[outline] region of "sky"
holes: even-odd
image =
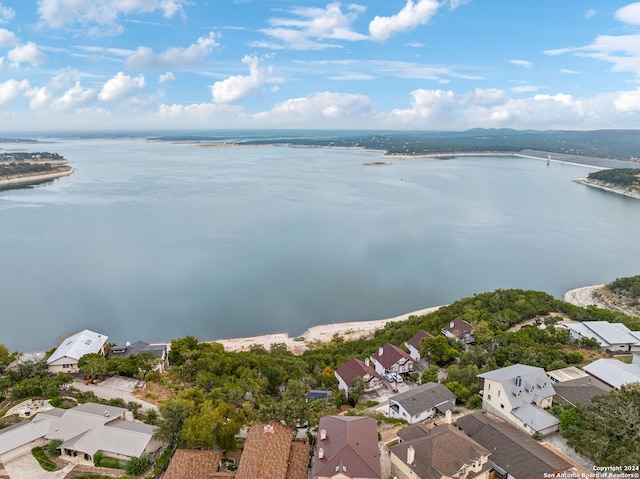
[[[613,0],[376,0],[349,2],[307,0],[0,0],[0,136],[2,132],[71,130],[293,128],[316,129],[439,130],[464,130],[469,128],[566,129],[640,128],[640,2]]]

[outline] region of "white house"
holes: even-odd
[[[405,345],[409,351],[409,354],[414,361],[420,361],[421,357],[420,352],[422,339],[427,338],[432,338],[434,336],[422,330],[420,330],[411,338],[405,342]]]
[[[365,390],[369,390],[374,388],[380,384],[381,378],[379,374],[368,364],[359,359],[352,357],[335,371],[335,376],[338,381],[338,388],[343,391],[348,395],[351,388],[356,384],[357,380],[362,380],[365,385]]]
[[[618,389],[625,384],[640,382],[640,364],[634,362],[630,364],[623,363],[622,361],[615,359],[601,358],[583,367],[588,374],[598,379],[613,388]]]
[[[48,372],[52,374],[63,373],[75,373],[79,372],[78,365],[78,361],[84,354],[94,353],[105,354],[105,344],[108,337],[86,329],[65,339],[62,343],[47,360]]]
[[[415,361],[411,357],[410,355],[401,349],[389,343],[387,343],[378,349],[371,357],[375,370],[379,375],[383,375],[386,373],[408,373],[413,371]]]
[[[607,349],[613,352],[621,352],[640,351],[640,332],[630,331],[623,323],[612,323],[605,321],[587,321],[583,322],[563,322],[559,324],[568,329],[573,339],[591,338],[596,340],[603,349]]]
[[[510,366],[478,375],[484,382],[482,394],[482,405],[483,409],[511,423],[530,434],[536,433],[547,434],[558,430],[559,420],[545,410],[552,406],[552,401],[555,391],[543,368],[519,364]]]
[[[407,421],[411,424],[417,423],[435,416],[437,412],[446,413],[447,410],[452,410],[455,406],[456,396],[447,388],[443,385],[438,383],[429,382],[405,392],[394,396],[389,399],[389,406],[388,417],[393,418],[403,419]]]
[[[146,457],[153,460],[162,448],[163,443],[152,438],[156,427],[133,421],[131,414],[127,409],[94,403],[86,403],[67,410],[56,408],[40,413],[31,420],[23,421],[0,431],[0,461],[5,462],[27,453],[34,447],[43,445],[56,438],[63,441],[59,448],[63,458],[77,462],[92,463],[94,455],[98,452],[111,457],[126,460],[136,457]]]

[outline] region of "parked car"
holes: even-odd
[[[396,373],[393,374],[396,382],[398,383],[402,383],[403,381],[403,379],[400,374]]]
[[[389,382],[397,382],[395,375],[392,373],[386,373],[385,375],[384,373],[384,378]]]

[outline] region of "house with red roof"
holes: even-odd
[[[385,345],[381,347],[371,356],[371,360],[374,366],[375,370],[379,375],[383,375],[387,373],[395,373],[399,374],[412,372],[414,368],[415,360],[407,353],[401,349],[387,342]]]
[[[420,352],[422,339],[427,338],[433,338],[434,336],[420,329],[412,338],[405,342],[405,345],[409,351],[409,354],[414,361],[420,361],[421,357]]]
[[[314,456],[313,467],[313,479],[381,479],[380,455],[378,441],[377,423],[375,419],[365,416],[324,416],[319,420],[317,448]]]
[[[363,381],[365,385],[365,390],[370,390],[380,385],[381,377],[369,364],[368,358],[365,363],[358,358],[352,357],[345,363],[336,370],[334,374],[338,381],[338,388],[343,391],[348,395],[350,390],[356,383],[359,379]]]

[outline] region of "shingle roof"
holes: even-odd
[[[359,359],[352,357],[345,363],[336,370],[336,374],[338,374],[347,385],[349,387],[353,386],[354,382],[358,378],[366,379],[368,374],[371,377],[380,378],[380,375],[372,367],[368,366],[362,361]]]
[[[477,413],[473,413],[457,419],[457,425],[467,434],[491,452],[490,460],[498,466],[518,479],[540,479],[544,473],[552,473],[565,471],[573,466],[540,444],[529,435],[506,423],[493,420],[488,415]]]
[[[303,475],[296,476],[298,467],[295,459],[295,470],[289,471],[289,462],[292,451],[292,429],[277,422],[253,426],[249,431],[240,462],[236,475],[236,479],[306,479],[307,475],[306,467]],[[293,446],[297,451],[299,446]],[[298,453],[294,452],[294,457]]]
[[[320,419],[318,429],[319,433],[314,464],[314,476],[327,477],[333,477],[336,473],[336,468],[348,477],[367,478],[380,478],[380,462],[376,421],[371,417],[341,416],[325,416]],[[322,430],[326,431],[326,437],[322,439]],[[318,457],[322,449],[322,458]]]
[[[422,437],[400,443],[389,448],[390,452],[406,464],[419,477],[425,478],[430,477],[452,477],[458,473],[462,466],[470,466],[472,462],[490,454],[490,451],[448,423],[431,429]],[[410,446],[415,449],[414,462],[407,464],[407,451]]]
[[[442,330],[453,334],[456,338],[461,339],[467,334],[472,332],[473,328],[471,324],[466,321],[459,318],[455,318],[455,319],[449,322]]]
[[[582,377],[575,379],[555,384],[554,387],[556,395],[562,398],[569,403],[573,405],[580,404],[586,406],[590,405],[592,399],[596,396],[605,394],[609,392],[611,388],[598,379],[590,377]]]
[[[210,479],[214,473],[218,470],[220,460],[222,459],[222,454],[220,451],[204,450],[193,450],[177,449],[162,479]]]
[[[409,346],[410,345],[417,350],[420,351],[422,339],[427,338],[431,338],[434,336],[422,330],[420,330],[411,338],[406,342]]]
[[[107,357],[120,356],[128,356],[148,352],[153,353],[156,357],[161,358],[166,354],[166,346],[162,345],[151,345],[148,343],[141,341],[137,341],[133,343],[122,345],[117,345],[112,347]]]
[[[456,396],[447,388],[443,385],[438,383],[430,382],[389,398],[389,400],[399,404],[412,416],[432,409],[437,406],[441,406],[441,409],[452,409],[455,405]]]
[[[68,357],[77,360],[87,353],[100,353],[108,337],[86,329],[78,333],[67,338],[63,342],[46,361],[49,364],[63,357]]]
[[[414,362],[414,360],[404,351],[396,346],[389,343],[387,343],[373,354],[372,358],[380,364],[386,369],[390,368],[395,364],[401,362]],[[380,354],[381,350],[383,354]]]

